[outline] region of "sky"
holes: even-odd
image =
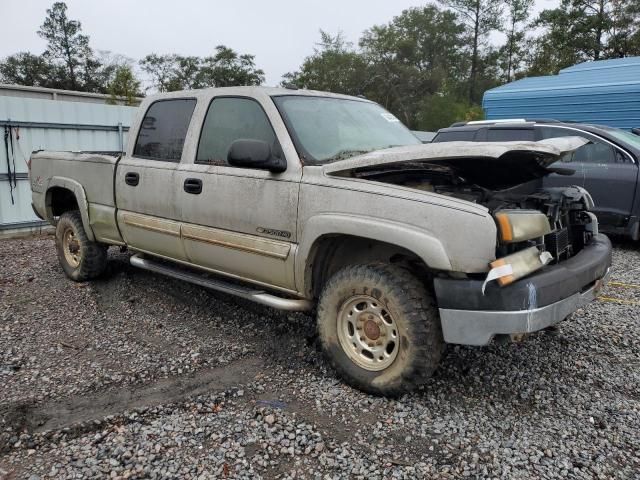
[[[89,35],[92,48],[124,55],[137,60],[150,53],[175,53],[185,55],[206,56],[211,54],[216,45],[223,44],[241,53],[254,54],[257,66],[265,71],[266,85],[278,85],[284,73],[296,70],[307,56],[312,54],[321,29],[333,34],[342,32],[347,40],[356,44],[363,31],[374,25],[387,23],[404,9],[415,6],[424,6],[427,2],[404,0],[155,0],[66,0],[69,17],[81,21],[83,33]],[[22,51],[40,54],[46,45],[36,33],[54,0],[0,0],[0,16],[3,20],[0,30],[0,58]],[[559,0],[536,0],[535,12],[556,6]]]

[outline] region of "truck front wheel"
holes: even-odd
[[[440,360],[444,344],[437,309],[423,284],[407,270],[397,265],[373,264],[348,266],[339,271],[327,282],[320,297],[317,320],[319,336],[325,355],[334,368],[347,383],[368,393],[394,396],[410,390],[422,383],[433,374]]]
[[[89,240],[84,229],[82,220],[79,210],[64,212],[59,218],[56,228],[56,246],[58,259],[66,275],[73,280],[79,282],[88,280],[97,277],[104,271],[107,261],[107,246]]]

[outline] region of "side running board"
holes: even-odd
[[[191,272],[145,258],[139,254],[135,254],[130,258],[130,262],[133,266],[153,272],[162,274],[174,278],[232,295],[247,299],[260,304],[282,310],[293,311],[306,311],[311,310],[312,304],[309,300],[301,299],[292,299],[279,297],[260,290],[256,290],[230,283],[225,282],[222,280],[206,278],[200,274]]]

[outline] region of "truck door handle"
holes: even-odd
[[[184,182],[184,191],[191,194],[200,194],[202,191],[202,180],[195,178],[187,178]]]
[[[139,174],[135,172],[127,172],[125,175],[125,183],[128,185],[133,186],[137,186],[139,183]]]

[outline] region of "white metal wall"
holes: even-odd
[[[0,96],[0,230],[31,226],[37,219],[32,210],[30,189],[27,174],[28,170],[26,161],[33,150],[45,149],[52,150],[67,150],[112,151],[121,149],[121,140],[126,145],[126,133],[137,107],[118,106],[72,101],[49,100],[8,96]],[[4,141],[6,124],[11,125],[14,142],[14,155],[11,159],[11,171],[15,160],[15,169],[17,180],[17,186],[13,191],[14,203],[11,202],[10,185],[7,175],[7,160]],[[122,128],[122,138],[118,129],[119,123]]]

